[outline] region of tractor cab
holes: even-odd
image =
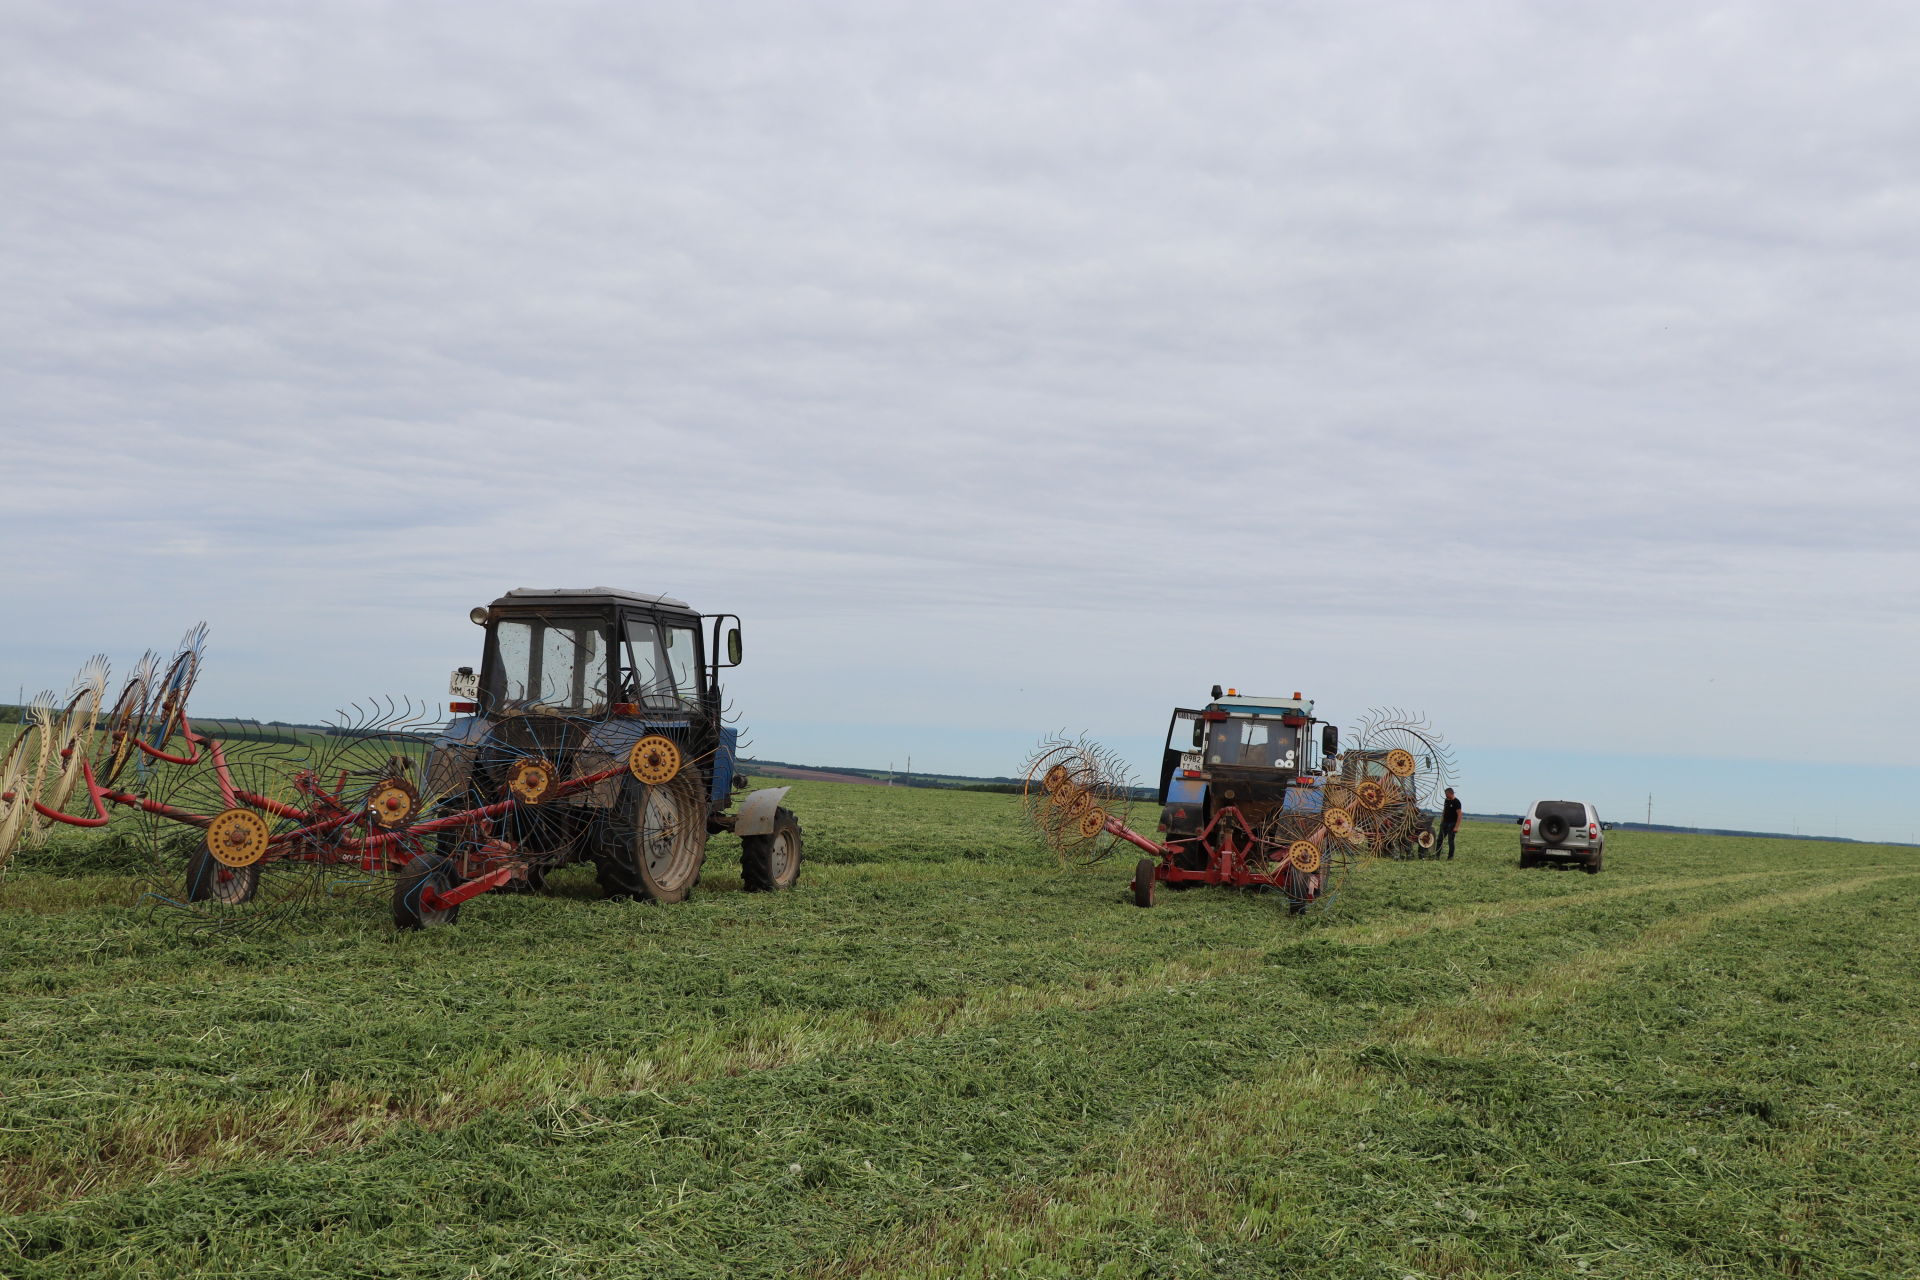
[[[1337,729],[1324,725],[1317,741],[1313,735],[1313,703],[1296,692],[1289,697],[1246,695],[1214,686],[1211,700],[1201,709],[1176,708],[1170,726],[1161,775],[1162,828],[1174,834],[1199,830],[1220,804],[1232,804],[1251,814],[1272,812],[1284,804],[1301,803],[1289,790],[1314,782],[1320,755],[1338,752]]]

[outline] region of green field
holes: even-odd
[[[378,899],[329,902],[262,936],[208,941],[146,907],[99,837],[69,836],[21,853],[0,900],[0,1276],[620,1277],[781,1276],[1900,1277],[1920,1269],[1920,849],[1614,833],[1603,875],[1515,870],[1513,827],[1468,827],[1457,862],[1370,865],[1330,913],[1291,919],[1271,897],[1196,889],[1138,911],[1123,892],[1131,859],[1065,874],[1029,845],[1008,796],[801,783],[790,801],[807,826],[809,865],[792,895],[740,894],[732,838],[718,838],[695,900],[668,909],[596,901],[589,870],[558,875],[552,896],[479,898],[453,928],[396,936]]]

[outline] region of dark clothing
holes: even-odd
[[[1443,844],[1446,848],[1446,858],[1450,860],[1454,857],[1455,846],[1457,831],[1451,828],[1445,828],[1438,835],[1435,846],[1436,856]]]
[[[1462,811],[1462,802],[1456,797],[1448,797],[1445,802],[1439,825],[1439,836],[1436,845],[1436,854],[1440,844],[1444,844],[1447,850],[1446,857],[1451,860],[1454,856],[1457,833]]]

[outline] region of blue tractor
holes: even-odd
[[[742,883],[750,892],[789,889],[800,873],[802,839],[799,821],[781,804],[789,787],[766,788],[746,795],[735,813],[737,730],[724,723],[720,673],[742,661],[739,619],[732,614],[702,615],[678,599],[605,587],[582,589],[517,589],[471,612],[487,636],[479,669],[461,668],[453,676],[454,714],[428,754],[425,789],[443,812],[461,816],[439,833],[438,858],[415,872],[415,878],[437,877],[424,894],[396,893],[395,920],[405,927],[439,921],[409,918],[419,904],[456,900],[462,885],[537,889],[549,870],[590,860],[607,895],[674,903],[685,898],[700,878],[710,835],[728,831],[740,836]]]

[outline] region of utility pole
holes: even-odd
[[[1652,793],[1649,793],[1647,804],[1647,812],[1646,823],[1650,828],[1651,824],[1652,806],[1653,800]]]

